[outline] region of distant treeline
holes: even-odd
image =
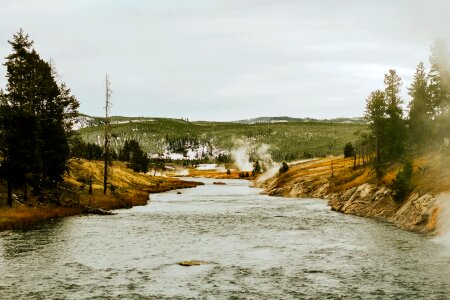
[[[129,168],[133,169],[136,172],[143,172],[145,173],[149,171],[150,160],[145,152],[141,148],[140,144],[135,140],[130,140],[125,142],[123,146],[117,152],[113,149],[110,149],[108,157],[110,161],[117,160],[122,161],[127,163]],[[99,160],[104,159],[104,148],[98,145],[98,144],[86,142],[80,139],[77,139],[73,142],[71,155],[74,157],[83,158],[89,160]]]

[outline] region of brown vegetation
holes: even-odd
[[[31,197],[25,205],[16,202],[11,209],[4,205],[6,198],[4,187],[0,187],[0,230],[22,228],[27,228],[40,222],[57,218],[79,214],[87,212],[88,208],[108,210],[133,207],[139,205],[146,205],[149,199],[149,194],[163,192],[176,189],[196,187],[202,183],[184,181],[172,178],[150,176],[134,172],[121,162],[114,162],[110,168],[110,178],[109,186],[113,185],[113,190],[104,195],[102,183],[103,177],[103,163],[99,161],[89,161],[82,159],[70,159],[69,164],[69,170],[66,175],[64,184],[60,188],[60,198],[53,204],[40,205],[36,197]],[[92,180],[92,194],[89,193],[89,180]]]
[[[230,174],[225,173],[227,171],[221,172],[214,170],[199,170],[191,168],[192,169],[188,169],[189,174],[184,176],[190,177],[203,178],[225,179],[242,179],[238,176],[241,172],[237,170],[231,170]],[[168,175],[179,176],[181,176],[180,175],[168,173]]]
[[[54,206],[48,205],[46,206],[32,207],[24,205],[16,205],[12,208],[7,208],[3,207],[0,211],[0,230],[13,229],[22,229],[27,228],[40,222],[62,217],[70,216],[82,213],[82,209],[79,207],[72,207]]]

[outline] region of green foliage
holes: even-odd
[[[402,107],[403,101],[400,97],[400,93],[402,84],[401,78],[397,74],[396,70],[390,69],[386,75],[384,80],[385,86],[386,117],[383,140],[384,155],[387,160],[393,160],[401,157],[405,152],[405,144],[407,140],[407,133],[403,116],[403,111]]]
[[[345,145],[344,150],[344,156],[345,158],[352,157],[354,156],[355,152],[355,150],[351,142],[349,142]]]
[[[379,164],[382,160],[381,154],[383,146],[382,141],[383,141],[385,124],[386,124],[386,114],[387,108],[385,100],[385,93],[380,90],[376,90],[370,94],[366,101],[366,106],[365,117],[368,119],[373,136],[374,135],[376,143],[376,159]]]
[[[102,147],[94,143],[87,143],[80,139],[74,139],[72,143],[71,150],[71,156],[75,157],[82,158],[89,160],[101,160],[104,158],[103,153],[104,152]]]
[[[285,173],[289,170],[289,166],[286,162],[282,162],[282,164],[279,169],[279,173],[281,174]]]
[[[365,116],[369,121],[372,135],[374,136],[376,148],[376,161],[377,165],[376,169],[380,170],[381,163],[389,161],[393,161],[403,156],[405,152],[408,134],[403,117],[402,100],[400,97],[400,91],[402,83],[401,78],[397,75],[396,70],[389,70],[384,79],[385,87],[384,91],[378,90],[371,93],[366,102],[366,107]]]
[[[0,147],[0,153],[4,160],[1,172],[2,177],[8,181],[8,204],[12,193],[12,189],[23,185],[25,198],[27,194],[27,184],[34,188],[33,192],[38,193],[44,188],[52,188],[62,181],[70,151],[69,146],[69,139],[71,135],[71,120],[77,113],[78,103],[76,99],[70,95],[70,90],[62,83],[58,83],[55,78],[56,74],[51,64],[41,59],[32,47],[33,43],[21,29],[9,42],[14,52],[6,57],[7,82],[6,89],[0,96],[0,124],[1,128]]]
[[[134,151],[131,158],[129,165],[131,169],[136,172],[140,172],[147,173],[149,169],[149,165],[150,161],[146,154],[139,148]]]
[[[417,67],[415,72],[413,81],[409,89],[409,94],[412,99],[409,105],[409,127],[411,144],[421,147],[425,146],[433,137],[435,133],[433,132],[432,119],[434,114],[434,110],[431,98],[424,65],[421,61]]]
[[[111,117],[112,131],[115,135],[111,140],[111,144],[117,152],[123,145],[125,140],[134,139],[139,142],[143,150],[148,153],[162,155],[165,150],[177,150],[183,153],[185,147],[192,145],[205,145],[208,149],[207,153],[210,157],[211,148],[229,152],[235,145],[235,141],[239,139],[248,141],[255,146],[262,144],[270,145],[270,153],[275,161],[293,161],[306,158],[326,156],[329,152],[328,146],[330,139],[335,139],[336,144],[332,154],[336,155],[341,154],[341,150],[347,142],[355,139],[353,132],[357,130],[366,131],[368,127],[366,124],[354,124],[319,122],[296,122],[245,124],[230,122],[186,122],[176,119]],[[79,133],[86,142],[95,143],[104,130],[100,125],[81,129]],[[219,159],[224,162],[212,161],[218,163],[225,163],[231,159],[228,154]],[[199,159],[206,162],[210,158],[204,157]],[[167,141],[171,141],[170,149]],[[114,122],[121,122],[119,125]]]
[[[231,163],[232,161],[232,160],[231,156],[226,154],[221,153],[217,156],[216,161],[217,164]]]
[[[121,161],[129,162],[128,166],[136,172],[144,172],[144,173],[148,172],[150,160],[145,152],[141,148],[140,144],[135,140],[126,141],[122,149],[120,149],[118,157]]]
[[[404,163],[403,169],[398,172],[391,186],[392,189],[394,193],[393,194],[394,200],[398,201],[402,201],[412,190],[411,180],[413,175],[413,165],[411,161],[412,160],[406,160]]]

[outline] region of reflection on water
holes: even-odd
[[[387,224],[330,211],[325,201],[312,199],[287,199],[259,195],[260,190],[248,188],[246,181],[227,180],[227,185],[213,185],[211,180],[204,180],[206,185],[176,193],[176,191],[152,196],[152,202],[146,206],[120,211],[114,216],[92,216],[74,217],[44,224],[30,231],[11,231],[0,233],[0,267],[3,277],[0,281],[0,299],[19,298],[155,298],[239,298],[262,299],[316,298],[355,298],[446,299],[450,297],[450,258],[440,255],[442,249],[427,237],[402,231]],[[181,267],[176,262],[193,259],[207,261],[203,266]]]

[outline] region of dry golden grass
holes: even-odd
[[[450,154],[448,150],[446,151],[436,151],[422,156],[415,160],[414,165],[414,172],[413,183],[419,191],[435,194],[450,191]]]
[[[317,184],[332,183],[331,187],[332,191],[343,191],[356,186],[366,183],[375,183],[390,186],[398,173],[404,166],[400,163],[394,163],[385,167],[382,178],[377,181],[374,170],[369,166],[361,166],[353,171],[353,159],[349,158],[345,159],[341,156],[332,159],[329,157],[301,163],[291,166],[287,173],[278,176],[276,186],[282,186],[289,181],[296,182],[310,182],[312,185]],[[413,163],[414,169],[412,181],[412,185],[415,190],[420,193],[428,193],[436,195],[442,192],[450,191],[450,150],[437,150],[415,158]],[[332,164],[334,176],[331,175]]]
[[[135,172],[128,168],[124,162],[114,162],[109,168],[109,183],[115,187],[115,191],[103,195],[103,170],[104,166],[102,161],[88,161],[81,159],[71,159],[69,162],[70,170],[65,178],[66,182],[70,183],[80,190],[80,203],[84,205],[96,208],[109,209],[126,208],[138,205],[145,205],[149,198],[149,193],[159,193],[175,189],[195,187],[201,183],[183,181],[176,179],[164,177],[152,176]],[[91,195],[87,193],[88,187],[87,181],[91,176],[92,180],[93,194]]]
[[[78,207],[79,208],[56,206],[49,206],[31,207],[24,205],[18,205],[12,208],[6,207],[2,207],[0,211],[0,230],[13,229],[23,229],[28,228],[38,223],[49,220],[62,217],[70,216],[82,213],[82,209]]]
[[[239,175],[241,172],[237,170],[231,170],[231,172],[229,175],[225,172],[221,172],[214,170],[206,170],[188,169],[189,174],[184,176],[193,177],[209,178],[222,179],[240,179]],[[170,172],[166,175],[173,176],[180,176],[174,173],[172,175]],[[251,174],[251,170],[249,173]]]
[[[66,197],[76,200],[71,202],[70,207],[65,206],[47,205],[38,205],[35,198],[31,197],[28,202],[29,206],[16,204],[11,208],[4,206],[0,207],[0,230],[20,228],[26,228],[43,221],[83,213],[86,207],[108,210],[114,209],[127,208],[138,205],[144,205],[148,203],[150,193],[158,193],[176,189],[194,187],[201,183],[181,181],[177,179],[151,176],[134,172],[126,167],[124,163],[116,162],[109,168],[110,172],[110,178],[109,183],[116,187],[114,192],[108,191],[106,195],[103,194],[103,162],[99,161],[88,161],[81,159],[71,159],[69,162],[69,171],[65,177],[65,185],[70,187],[66,192]],[[3,186],[0,189],[0,202],[6,202],[6,194]],[[92,182],[93,194],[88,194],[88,180],[91,176]]]

